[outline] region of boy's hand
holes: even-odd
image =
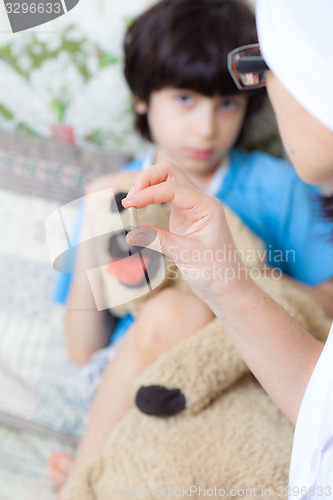
[[[223,207],[219,201],[201,192],[190,180],[182,170],[169,162],[161,162],[147,169],[139,174],[127,197],[122,202],[125,209],[131,206],[142,208],[149,204],[169,202],[172,208],[170,219],[170,232],[154,226],[142,226],[126,235],[128,244],[148,247],[166,254],[170,258],[175,261],[182,274],[199,297],[208,302],[222,296],[228,288],[228,294],[233,290],[238,294],[240,279],[238,279],[239,270],[242,266],[236,251],[235,245],[226,220]]]

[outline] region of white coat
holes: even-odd
[[[312,375],[303,398],[296,425],[291,460],[288,494],[291,500],[304,499],[308,500],[333,498],[333,324],[328,339]]]

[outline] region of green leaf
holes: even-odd
[[[43,136],[35,130],[23,122],[21,122],[17,124],[16,129],[18,131],[31,135],[42,138]]]
[[[99,64],[100,68],[102,68],[120,62],[120,58],[110,53],[105,52],[101,50],[100,49],[98,57],[99,59]]]
[[[123,19],[124,24],[127,28],[128,27],[132,24],[133,20],[133,17],[129,16],[124,16]]]
[[[7,109],[4,105],[0,104],[0,113],[2,116],[8,120],[12,120],[14,116],[12,112]]]
[[[49,105],[52,111],[56,118],[57,122],[61,123],[63,121],[66,109],[67,109],[69,103],[68,102],[60,101],[55,100],[55,101],[50,102]]]

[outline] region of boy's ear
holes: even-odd
[[[136,113],[141,114],[146,114],[148,110],[148,105],[146,102],[146,101],[134,97],[134,109]]]

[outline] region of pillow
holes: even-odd
[[[46,244],[44,222],[48,215],[60,206],[82,196],[85,183],[94,178],[117,169],[130,159],[126,156],[115,153],[79,150],[73,146],[57,143],[23,135],[0,132],[0,271],[2,278],[2,286],[0,290],[0,381],[2,388],[0,395],[0,421],[24,429],[31,429],[31,423],[50,431],[50,436],[54,430],[72,436],[80,436],[89,410],[78,392],[79,368],[69,360],[65,347],[63,321],[64,307],[51,301],[58,274],[51,266]]]

